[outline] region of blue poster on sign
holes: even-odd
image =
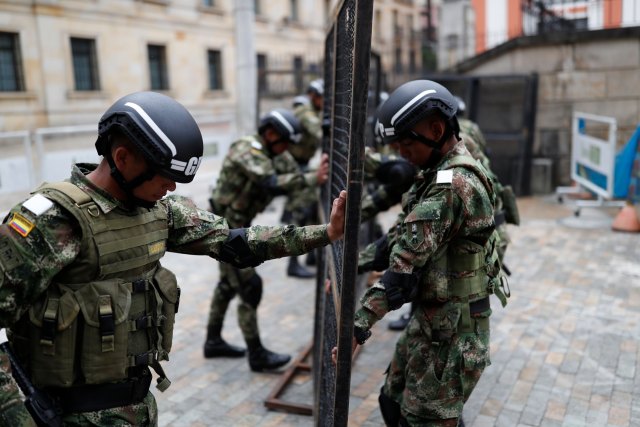
[[[630,154],[629,166],[630,172],[628,176],[628,191],[627,198],[634,203],[640,202],[640,152],[638,149],[640,137],[640,127],[639,125],[623,152],[629,148]],[[633,151],[628,147],[633,143]],[[616,188],[618,184],[617,175],[616,176]],[[621,181],[620,185],[624,185],[621,177]],[[617,166],[617,158],[616,160],[616,168]],[[626,163],[624,167],[627,167]]]

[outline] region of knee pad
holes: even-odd
[[[399,404],[383,393],[383,388],[381,388],[379,398],[379,403],[381,412],[386,425],[390,427],[395,427],[401,425],[401,421],[404,420],[401,414],[401,409]]]
[[[236,291],[229,283],[226,278],[223,278],[218,284],[218,288],[222,295],[228,299],[229,300],[230,300],[235,297],[236,293]]]
[[[262,294],[262,280],[260,276],[255,274],[245,282],[241,284],[240,291],[240,295],[243,301],[245,302],[255,309],[258,305],[261,300]]]

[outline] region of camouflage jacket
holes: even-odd
[[[474,122],[468,119],[463,118],[459,118],[460,131],[470,136],[476,143],[485,154],[487,149],[487,144],[483,134],[478,125]]]
[[[403,211],[399,216],[394,227],[396,235],[390,248],[389,270],[397,273],[412,274],[423,274],[423,268],[441,248],[456,239],[464,238],[477,239],[488,239],[495,230],[493,217],[495,193],[487,191],[487,184],[492,185],[486,176],[480,177],[465,167],[456,166],[451,169],[448,168],[456,156],[470,156],[463,143],[459,141],[433,168],[422,170],[416,175],[415,183],[402,199]],[[390,310],[388,304],[383,283],[379,281],[367,290],[361,300],[362,307],[355,313],[355,325],[367,331]]]
[[[78,259],[82,238],[79,225],[72,215],[59,205],[46,199],[44,203],[46,209],[42,211],[27,202],[16,205],[9,213],[0,227],[0,328],[10,327],[27,312],[30,307],[64,269],[74,263],[82,263],[83,259]],[[169,196],[158,202],[166,211],[169,231],[165,246],[167,251],[198,255],[207,255],[213,258],[219,257],[230,230],[227,221],[223,218],[196,207],[192,200],[179,196]],[[330,243],[325,225],[296,228],[292,226],[254,226],[247,229],[246,234],[250,249],[259,260],[263,260],[301,254]],[[75,165],[70,181],[88,193],[103,212],[126,208],[123,204],[90,182],[86,176],[96,165]],[[5,369],[0,374],[0,403],[14,400],[17,391]],[[137,208],[134,214],[143,214],[147,209]],[[0,365],[6,362],[4,354],[0,354]],[[44,204],[40,198],[40,207]]]
[[[293,112],[300,122],[302,127],[302,136],[301,141],[297,144],[289,144],[289,151],[298,163],[306,165],[319,148],[322,141],[322,127],[321,112],[314,109],[311,105],[302,104],[295,107]]]
[[[315,171],[303,174],[290,153],[286,151],[277,156],[272,157],[261,141],[258,135],[243,138],[233,143],[226,156],[211,198],[214,213],[225,217],[233,227],[248,226],[255,216],[264,210],[269,203],[278,195],[290,193],[306,186],[315,186],[317,182]]]

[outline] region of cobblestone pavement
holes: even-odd
[[[472,427],[513,426],[640,426],[639,324],[640,300],[639,234],[616,233],[609,230],[614,211],[583,209],[581,217],[574,217],[572,208],[560,205],[552,198],[519,198],[523,224],[509,229],[513,240],[507,252],[506,263],[513,273],[510,279],[512,297],[504,310],[493,297],[491,363],[464,409],[465,424]],[[161,426],[312,426],[313,417],[269,410],[263,404],[281,377],[278,373],[251,373],[246,359],[204,359],[202,353],[209,302],[218,278],[217,262],[205,257],[168,254],[162,263],[177,274],[183,288],[171,359],[163,366],[173,385],[164,393],[157,392]],[[258,271],[264,281],[264,295],[259,310],[259,320],[264,344],[272,350],[297,356],[312,339],[315,281],[287,278],[285,260],[274,260],[259,266]],[[376,399],[398,334],[386,328],[407,306],[377,323],[372,337],[362,349],[353,366],[349,426],[383,426]],[[193,196],[199,205],[206,206],[207,188],[215,176],[215,167],[205,167],[193,185],[178,188],[179,193]],[[284,400],[312,404],[311,376],[299,374],[285,393]],[[234,301],[228,312],[223,334],[229,342],[244,345],[236,320]],[[282,203],[277,200],[254,224],[277,224]],[[393,212],[381,217],[384,225],[393,220]],[[9,209],[0,202],[0,210]]]

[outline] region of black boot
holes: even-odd
[[[306,265],[311,266],[315,266],[316,264],[316,250],[313,250],[307,254],[306,261]]]
[[[289,257],[289,264],[287,270],[288,276],[302,278],[310,278],[315,277],[315,274],[307,270],[302,266],[300,265],[296,256]]]
[[[243,357],[245,354],[245,349],[229,344],[223,340],[220,334],[221,332],[221,326],[208,326],[207,338],[204,347],[204,358],[227,357]]]
[[[411,313],[406,313],[402,315],[396,320],[392,321],[388,324],[388,328],[391,330],[404,330],[408,324],[411,316]]]
[[[259,372],[266,370],[273,370],[285,365],[291,360],[291,356],[284,354],[279,354],[271,351],[263,347],[259,338],[248,341],[249,353],[249,364],[252,371]]]

